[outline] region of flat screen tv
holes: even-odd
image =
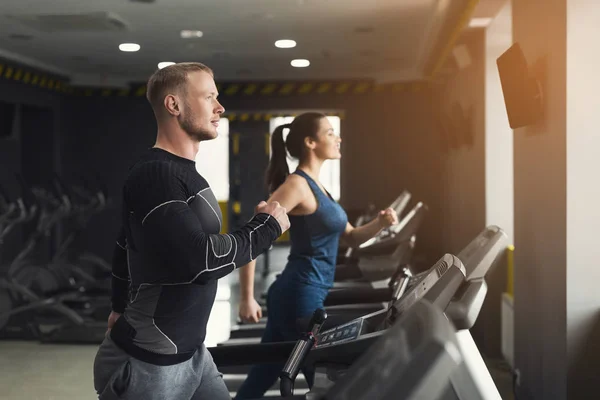
[[[529,67],[519,44],[515,43],[497,59],[497,64],[506,108],[510,127],[514,129],[533,124],[540,120],[543,115],[542,92],[538,80],[530,74]]]

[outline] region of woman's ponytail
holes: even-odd
[[[265,178],[267,188],[269,193],[273,193],[286,179],[289,174],[289,169],[287,163],[287,156],[286,145],[283,136],[283,130],[290,127],[290,124],[285,124],[277,127],[274,131],[271,138],[271,144],[272,152]]]

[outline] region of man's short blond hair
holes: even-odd
[[[157,70],[148,80],[146,94],[147,99],[155,111],[159,110],[163,103],[165,96],[170,93],[181,93],[185,94],[188,74],[194,72],[203,71],[208,73],[214,77],[213,70],[204,64],[197,62],[184,62],[171,65],[167,67]]]

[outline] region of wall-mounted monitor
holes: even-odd
[[[531,75],[528,65],[522,50],[519,44],[515,43],[497,59],[497,64],[506,108],[510,127],[513,129],[533,124],[540,120],[543,115],[542,91],[538,80]]]

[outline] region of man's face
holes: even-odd
[[[203,71],[199,71],[188,74],[186,92],[182,94],[183,105],[180,109],[181,113],[177,118],[181,127],[190,137],[196,141],[211,140],[218,136],[217,129],[219,121],[224,110],[223,106],[217,101],[218,93],[213,77],[208,73]]]

